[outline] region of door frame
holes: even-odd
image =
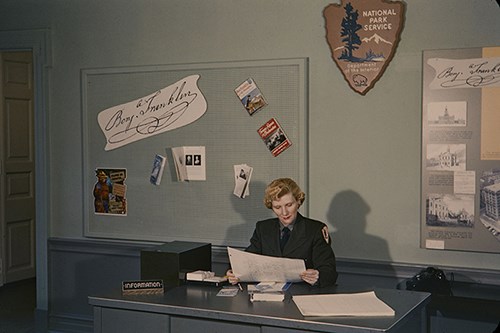
[[[35,194],[36,198],[36,219],[37,223],[35,240],[36,244],[36,278],[37,300],[37,310],[48,311],[48,252],[47,248],[50,194],[49,187],[50,183],[48,125],[48,90],[49,84],[48,71],[52,63],[50,29],[38,29],[36,30],[22,30],[0,31],[0,51],[32,51],[33,55],[34,86],[35,84],[34,99],[35,164],[36,172]]]

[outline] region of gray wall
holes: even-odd
[[[83,238],[81,108],[80,70],[85,68],[228,61],[309,57],[309,184],[308,199],[310,216],[327,222],[340,235],[333,238],[334,250],[339,258],[376,260],[421,265],[441,265],[482,269],[500,270],[499,254],[426,250],[419,247],[420,203],[421,59],[423,50],[491,46],[499,45],[500,35],[498,24],[500,9],[494,0],[407,0],[406,22],[396,55],[381,78],[366,96],[357,95],[347,85],[332,59],[326,42],[322,9],[333,1],[305,0],[97,0],[87,1],[38,0],[3,0],[0,4],[0,30],[50,29],[52,66],[49,70],[48,116],[49,192],[48,225],[39,225],[49,230],[49,236],[64,238]],[[366,228],[354,229],[365,221]],[[336,213],[335,208],[344,210],[342,214]]]

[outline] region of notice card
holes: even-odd
[[[293,296],[293,300],[299,309],[303,316],[394,316],[395,312],[392,308],[378,298],[373,290],[369,292],[342,294],[303,295]]]

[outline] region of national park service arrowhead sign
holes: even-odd
[[[365,95],[382,75],[394,55],[400,36],[403,27],[405,4],[399,1],[373,0],[342,0],[340,5],[331,4],[324,8],[323,15],[325,19],[326,36],[331,52],[332,57],[348,83],[352,89],[360,94]]]

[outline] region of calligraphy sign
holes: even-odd
[[[106,151],[118,148],[133,142],[187,125],[197,120],[206,112],[207,106],[206,100],[196,84],[200,75],[192,75],[182,79],[171,85],[139,99],[103,110],[98,115],[98,123],[106,138]]]
[[[365,95],[382,75],[394,55],[402,31],[405,6],[403,2],[397,2],[381,0],[342,0],[341,5],[331,4],[324,8],[323,15],[325,20],[326,36],[331,52],[331,56],[351,88],[360,95]]]
[[[433,58],[428,59],[427,63],[435,69],[435,76],[430,84],[431,89],[469,88],[500,87],[500,57],[493,57],[489,58],[463,59],[455,59]]]

